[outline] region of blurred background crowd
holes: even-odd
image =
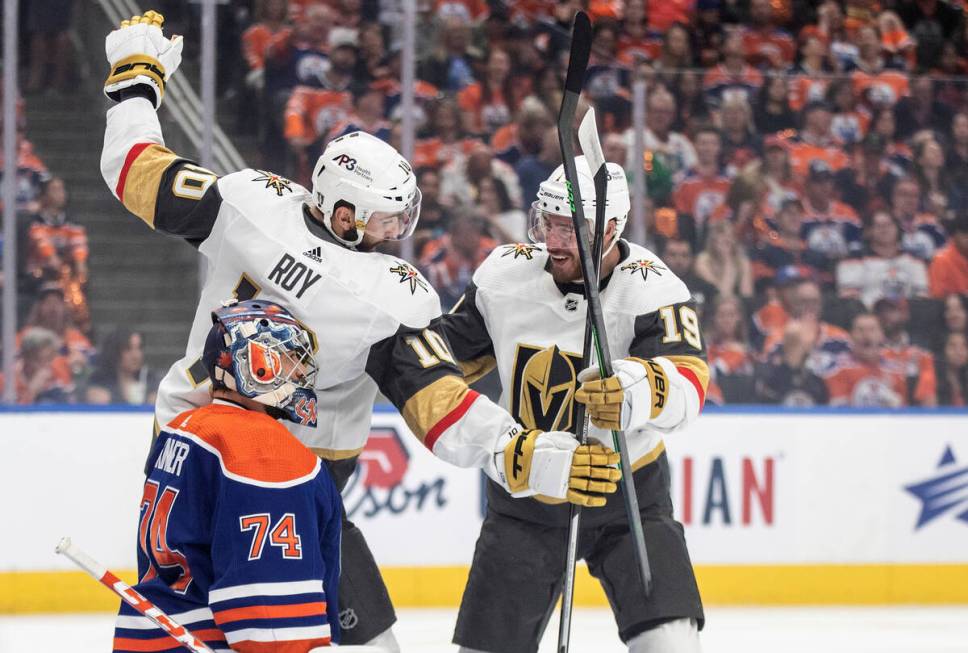
[[[595,43],[582,101],[596,109],[607,159],[644,174],[643,223],[644,243],[687,283],[700,305],[713,379],[709,402],[896,407],[964,406],[968,400],[968,28],[963,3],[944,0],[522,0],[419,0],[417,5],[416,140],[412,157],[424,201],[413,245],[414,259],[449,308],[460,296],[472,273],[496,244],[527,240],[527,214],[539,184],[560,162],[555,126],[574,11],[585,8],[593,18]],[[234,132],[259,136],[248,163],[307,184],[315,158],[330,139],[361,128],[401,148],[401,6],[398,0],[255,0],[226,2],[219,7],[218,77],[223,119]],[[20,402],[149,403],[158,378],[145,367],[142,333],[92,323],[85,298],[89,244],[84,225],[71,222],[67,188],[22,136],[18,163],[20,329],[16,391]],[[24,94],[38,96],[73,93],[62,55],[70,50],[71,0],[24,2]],[[171,0],[152,3],[168,17],[166,29],[187,35],[186,60],[198,57],[198,5]],[[644,157],[633,155],[633,83],[645,81]],[[37,22],[33,12],[60,6],[59,22]]]

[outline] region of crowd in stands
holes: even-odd
[[[158,380],[145,367],[141,335],[122,328],[106,328],[98,351],[92,343],[94,332],[87,300],[89,247],[86,229],[69,218],[68,195],[64,180],[51,174],[27,138],[24,104],[20,99],[17,106],[16,221],[17,255],[16,278],[18,325],[16,340],[15,395],[18,404],[85,403],[97,404],[120,403],[139,404],[152,402]],[[8,169],[0,154],[0,180]],[[6,381],[0,370],[0,391]],[[0,261],[4,249],[0,238]],[[0,289],[6,281],[0,274]],[[31,91],[42,92],[42,86]]]
[[[709,401],[871,406],[964,405],[968,399],[968,351],[964,321],[968,279],[968,28],[961,5],[940,0],[794,2],[790,0],[571,1],[487,2],[480,0],[430,0],[418,3],[415,166],[425,202],[414,249],[420,266],[448,306],[457,300],[476,267],[497,243],[527,239],[527,214],[538,185],[560,162],[555,126],[572,15],[581,7],[593,14],[595,43],[582,98],[597,110],[607,160],[644,168],[647,242],[688,285],[701,305],[714,380]],[[258,4],[240,46],[248,67],[244,88],[258,101],[265,167],[280,169],[306,184],[313,160],[331,138],[362,128],[400,147],[401,16],[396,4],[348,0],[268,1]],[[638,162],[633,148],[631,87],[636,78],[646,81],[644,159]]]
[[[968,395],[968,27],[962,3],[949,0],[537,0],[421,0],[417,2],[414,165],[424,200],[414,243],[417,262],[449,307],[493,246],[527,239],[528,213],[538,185],[560,162],[555,125],[574,12],[584,8],[592,14],[595,41],[581,104],[596,107],[606,158],[645,173],[645,243],[688,284],[701,307],[713,378],[709,402],[801,405],[904,406],[967,405]],[[392,0],[254,0],[221,6],[219,48],[222,91],[239,98],[241,123],[260,135],[261,165],[306,184],[317,155],[332,138],[361,128],[401,148],[402,5]],[[644,157],[634,151],[632,87],[638,79],[646,82]],[[66,251],[36,270],[69,270],[83,288],[83,257]],[[83,319],[64,279],[58,294],[41,283],[39,293],[57,297],[83,334]],[[52,339],[23,336],[34,358],[43,359]],[[118,366],[141,342],[133,334],[110,359]],[[195,13],[198,6],[161,2],[160,9]],[[65,331],[49,329],[70,364]],[[82,397],[125,397],[136,390],[115,389]]]

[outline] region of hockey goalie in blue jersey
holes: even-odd
[[[211,314],[214,323],[205,344],[203,359],[212,382],[213,404],[182,413],[163,428],[150,453],[150,469],[140,507],[137,590],[216,651],[238,651],[248,653],[304,653],[339,640],[337,598],[342,500],[324,464],[276,419],[307,421],[314,419],[316,367],[308,334],[284,308],[269,301],[251,300],[227,305]],[[123,602],[116,625],[114,652],[179,651],[180,645]]]

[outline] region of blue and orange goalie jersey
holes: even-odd
[[[304,653],[339,640],[337,599],[342,501],[325,465],[283,427],[269,416],[217,400],[211,405],[182,413],[163,429],[153,446],[141,504],[138,537],[138,582],[135,589],[216,651]],[[123,602],[115,625],[114,652],[180,652],[180,645]]]

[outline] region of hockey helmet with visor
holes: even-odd
[[[356,131],[337,138],[329,143],[317,162],[312,177],[312,193],[314,205],[323,213],[323,223],[335,239],[347,245],[358,246],[367,234],[374,240],[401,240],[410,236],[418,224],[421,202],[421,196],[412,167],[392,146],[366,132]],[[334,214],[342,205],[352,210],[353,218],[349,225],[334,225]]]

